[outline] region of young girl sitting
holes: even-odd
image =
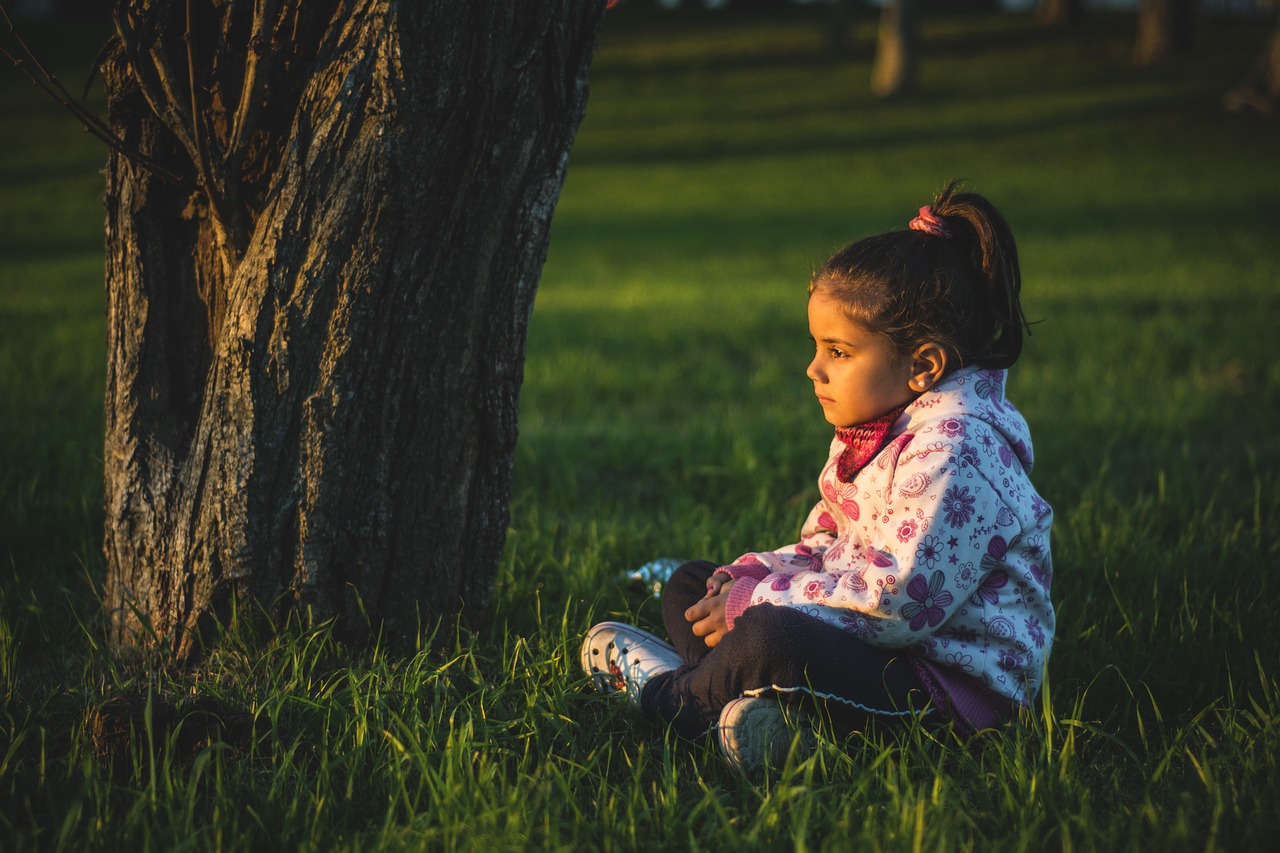
[[[793,707],[823,713],[840,732],[916,718],[971,732],[1003,723],[1036,696],[1054,632],[1049,541],[1052,510],[1031,485],[1032,449],[1026,422],[1004,395],[1006,371],[1019,357],[1026,322],[1020,303],[1020,276],[1015,243],[1006,221],[986,199],[950,184],[906,228],[846,245],[816,272],[809,287],[808,321],[816,353],[806,372],[835,435],[818,482],[821,498],[805,520],[798,544],[743,555],[728,566],[696,561],[680,567],[662,591],[664,622],[672,644],[632,626],[607,621],[590,629],[581,652],[582,665],[602,693],[623,692],[646,714],[691,739],[714,730],[729,761],[746,770],[777,758],[792,740],[783,721]]]

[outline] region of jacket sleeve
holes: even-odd
[[[838,626],[872,644],[892,648],[906,647],[928,637],[971,596],[978,596],[997,571],[1009,546],[1022,532],[1015,515],[975,463],[960,453],[933,445],[902,454],[893,472],[884,472],[865,488],[874,489],[878,512],[865,514],[856,535],[823,552],[827,559],[809,567],[787,566],[758,579],[749,590],[732,587],[726,613],[736,604],[742,608],[763,604],[797,607]]]
[[[834,524],[824,502],[820,501],[810,512],[802,528],[799,542],[770,551],[752,552],[740,556],[734,563],[719,570],[735,576],[747,569],[746,573],[753,574],[763,569],[766,574],[777,572],[788,573],[804,570],[821,570],[827,550],[835,543],[836,535]]]
[[[809,514],[802,528],[800,542],[771,551],[747,553],[741,556],[732,564],[716,570],[730,576],[735,582],[726,604],[726,623],[731,631],[736,618],[752,603],[753,591],[760,581],[776,574],[784,575],[805,571],[822,571],[827,552],[836,541],[836,532],[833,520],[823,501],[819,501]]]

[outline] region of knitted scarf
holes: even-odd
[[[847,446],[837,459],[837,476],[841,482],[850,483],[861,469],[872,460],[887,442],[888,432],[907,406],[903,405],[874,420],[849,427],[836,429],[836,436]]]

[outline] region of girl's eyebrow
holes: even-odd
[[[853,342],[835,337],[828,336],[823,338],[821,341],[822,344],[837,344],[854,349],[857,345]],[[810,332],[807,337],[810,341],[816,344],[818,342]]]

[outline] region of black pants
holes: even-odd
[[[765,695],[827,715],[838,734],[863,729],[873,720],[898,725],[924,712],[929,697],[903,651],[880,649],[866,644],[833,626],[788,607],[757,605],[746,609],[716,647],[709,649],[682,615],[687,608],[705,596],[707,581],[718,565],[702,561],[683,564],[661,591],[666,630],[686,665],[676,671],[654,678],[643,690],[641,707],[650,717],[669,723],[678,734],[691,740],[702,736],[718,722],[720,711],[729,702],[744,695]]]

